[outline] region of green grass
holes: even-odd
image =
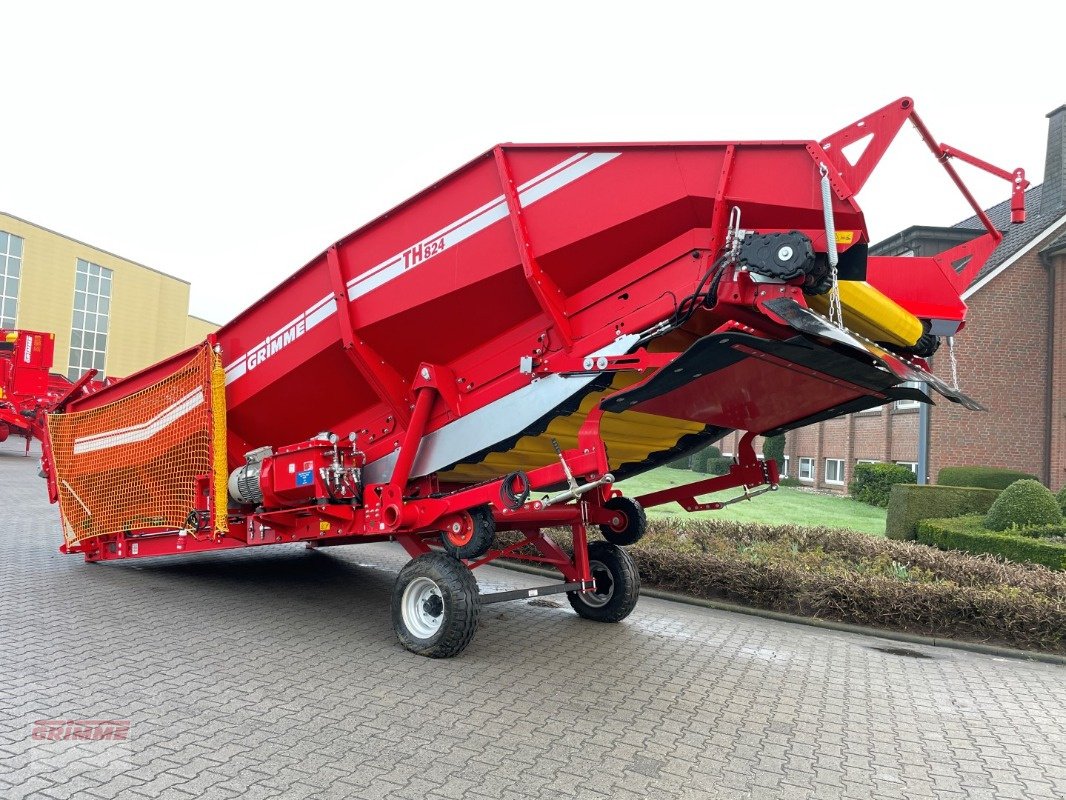
[[[816,494],[796,488],[784,487],[775,492],[769,492],[750,501],[742,501],[717,511],[707,511],[688,514],[676,502],[648,509],[649,516],[661,518],[711,518],[770,524],[788,524],[844,528],[880,536],[885,534],[886,510],[866,505],[845,497]],[[618,487],[628,496],[636,497],[646,493],[699,480],[707,476],[690,471],[661,467],[619,483]],[[704,502],[715,500],[722,501],[742,494],[742,489],[732,489],[698,498]]]

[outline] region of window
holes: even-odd
[[[0,328],[14,329],[16,325],[17,307],[23,248],[23,238],[0,230]]]
[[[897,461],[896,464],[902,466],[904,466],[911,470],[913,473],[917,474],[918,467],[917,462],[911,462]]]
[[[68,372],[68,379],[75,380],[88,369],[93,368],[103,372],[106,359],[106,351],[112,283],[112,271],[78,258],[76,266],[74,304]]]
[[[780,465],[779,476],[783,478],[788,477],[789,471],[790,458],[788,455],[784,455],[782,461]]]
[[[861,414],[881,414],[884,407],[883,405],[879,405],[874,407],[862,410],[857,413]]]
[[[814,481],[814,458],[802,457],[799,460],[798,478],[802,481]]]
[[[916,409],[919,405],[919,401],[907,399],[905,400],[897,400],[895,403],[895,408],[900,409]],[[920,383],[915,381],[908,381],[901,385],[908,388],[920,388]]]
[[[841,459],[825,459],[825,482],[832,484],[843,484],[845,472],[844,467],[844,461]]]

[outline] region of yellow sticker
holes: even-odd
[[[836,244],[851,244],[854,239],[854,231],[836,231]]]
[[[331,528],[331,523],[327,521],[320,521],[319,526],[320,531],[323,532],[329,531]]]

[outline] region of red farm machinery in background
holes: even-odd
[[[65,551],[102,561],[298,542],[315,548],[375,541],[398,541],[413,558],[398,576],[391,605],[397,635],[407,649],[429,656],[453,656],[470,642],[483,604],[541,594],[566,593],[577,614],[593,620],[617,622],[633,611],[640,579],[625,547],[644,535],[646,507],[675,501],[688,510],[722,507],[697,498],[733,486],[748,496],[777,487],[778,465],[757,458],[752,439],[904,398],[931,402],[915,381],[970,409],[981,406],[929,373],[925,359],[966,321],[961,293],[1002,238],[958,179],[951,162],[959,158],[1011,181],[1016,223],[1024,220],[1024,173],[1001,171],[934,140],[904,97],[820,141],[546,145],[499,145],[329,248],[200,345],[89,396],[72,398],[49,421],[43,458],[51,499],[60,503]],[[868,227],[855,197],[901,127],[910,120],[986,225],[986,232],[936,258],[869,257]],[[747,432],[729,474],[631,499],[613,484],[714,442],[734,429]],[[501,557],[558,569],[561,581],[535,590],[481,594],[471,571]],[[572,547],[560,547],[546,529],[572,530]],[[845,155],[862,139],[866,149],[853,160]],[[587,540],[592,525],[603,539]]]
[[[46,414],[61,403],[85,390],[104,385],[94,381],[95,370],[89,371],[74,384],[61,374],[51,372],[54,352],[54,334],[34,331],[0,329],[0,443],[12,436],[25,438],[27,456],[32,440],[45,438]]]

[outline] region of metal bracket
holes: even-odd
[[[518,194],[510,167],[502,148],[497,146],[493,151],[518,248],[525,278],[543,311],[551,318],[566,348],[572,347],[574,340],[571,325],[564,307],[566,298],[552,279],[540,267],[533,254]]]

